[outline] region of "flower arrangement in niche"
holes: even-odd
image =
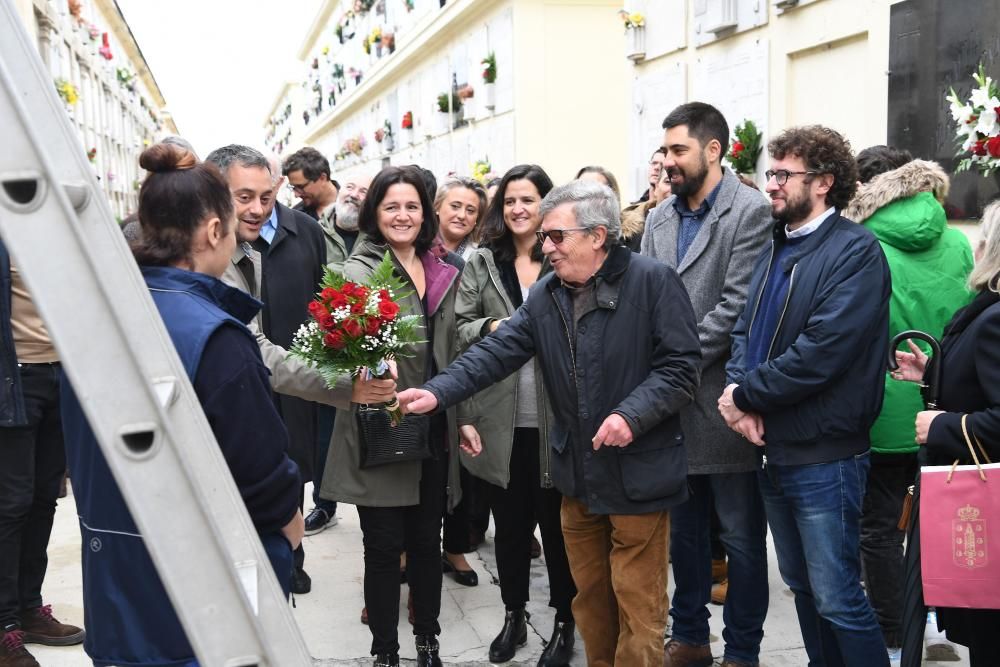
[[[486,57],[482,59],[481,63],[484,67],[482,74],[483,82],[489,84],[495,83],[497,74],[496,60],[494,52],[490,52]]]
[[[403,116],[401,123],[401,129],[413,129],[413,115],[411,111],[406,111]]]
[[[471,176],[485,186],[489,179],[492,169],[488,156],[484,159],[474,161],[471,166]]]
[[[87,154],[88,160],[92,163],[96,163],[97,151],[97,147],[93,147],[88,150]]]
[[[645,21],[644,15],[638,12],[630,13],[626,10],[622,9],[617,12],[622,21],[626,30],[644,27]]]
[[[439,111],[443,113],[448,113],[449,109],[448,105],[449,97],[448,93],[440,93],[437,98],[437,106]],[[462,107],[462,99],[456,94],[452,94],[451,97],[452,108],[451,110],[455,112],[459,111]]]
[[[102,45],[98,51],[100,56],[109,61],[113,59],[113,55],[111,51],[109,40],[109,34],[105,31],[102,35]]]
[[[956,168],[956,172],[968,170],[974,167],[980,171],[983,176],[988,176],[1000,168],[1000,124],[997,119],[1000,114],[1000,91],[995,80],[985,74],[985,69],[981,63],[973,77],[978,86],[971,92],[968,102],[963,102],[952,88],[946,98],[951,104],[950,110],[956,123],[956,140],[960,147],[955,157],[962,157]]]
[[[389,375],[387,360],[411,355],[410,346],[422,342],[418,327],[421,317],[404,313],[399,301],[409,295],[404,285],[396,275],[390,255],[388,250],[366,284],[351,281],[326,267],[318,297],[307,306],[311,318],[300,327],[294,338],[290,352],[315,367],[329,387],[334,387],[343,374],[358,375],[367,369],[378,378]],[[397,401],[385,406],[395,424],[402,418]]]
[[[79,91],[76,86],[65,79],[60,78],[55,81],[56,89],[63,101],[68,105],[73,106],[79,101]]]
[[[762,135],[752,120],[745,120],[742,124],[738,124],[734,130],[734,137],[729,151],[725,157],[734,171],[739,174],[748,174],[755,171],[757,162],[762,149],[761,143]]]
[[[465,101],[474,97],[474,90],[472,86],[468,84],[466,84],[457,89],[456,94],[459,99],[464,103]]]

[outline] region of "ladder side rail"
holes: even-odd
[[[312,662],[191,386],[131,256],[42,65],[9,0],[1,0],[0,11],[0,77],[0,117],[8,120],[8,146],[0,156],[0,180],[35,179],[41,190],[31,203],[21,206],[0,191],[0,233],[11,250],[46,321],[67,372],[196,653],[203,665],[306,665]],[[255,616],[236,571],[235,563],[256,562],[259,616]],[[152,446],[139,453],[126,443],[141,441],[140,432],[153,433]],[[75,183],[75,203],[87,199],[77,214],[62,186]],[[158,399],[157,391],[168,391],[171,400]]]

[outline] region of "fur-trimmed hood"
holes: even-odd
[[[655,208],[655,203],[651,201],[646,201],[630,205],[622,211],[621,220],[621,240],[626,241],[635,237],[641,237],[645,228],[646,217],[651,209]]]
[[[859,187],[855,196],[843,212],[843,216],[858,223],[864,223],[878,210],[897,200],[909,198],[921,192],[931,192],[939,202],[943,202],[948,192],[950,184],[949,177],[940,165],[935,162],[923,160],[914,160],[896,169],[881,174]]]

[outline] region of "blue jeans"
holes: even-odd
[[[749,664],[757,664],[769,599],[766,544],[766,522],[756,472],[689,475],[688,482],[691,493],[689,500],[671,510],[671,556],[675,585],[671,610],[673,638],[690,645],[703,646],[710,643],[708,606],[712,588],[710,530],[714,505],[721,527],[719,536],[728,555],[729,588],[723,610],[725,658]]]
[[[806,465],[768,465],[758,473],[761,492],[774,541],[781,577],[794,593],[796,609],[810,667],[889,667],[888,654],[877,619],[861,587],[860,546],[860,517],[870,463],[869,453],[831,462]]]

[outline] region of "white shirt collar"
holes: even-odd
[[[832,215],[835,211],[835,207],[830,207],[822,213],[805,224],[793,231],[789,230],[787,224],[785,227],[786,238],[791,239],[807,236],[817,230],[826,219]]]

